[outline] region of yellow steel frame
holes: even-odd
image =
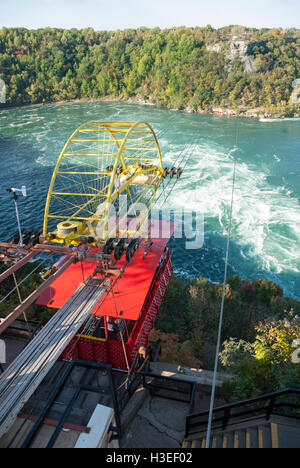
[[[79,220],[92,236],[96,237],[94,226],[96,221],[102,220],[104,228],[103,240],[109,239],[108,224],[109,207],[123,192],[129,193],[129,187],[134,181],[136,185],[143,185],[136,182],[139,176],[153,175],[153,183],[147,187],[146,184],[141,195],[137,194],[136,204],[145,192],[152,187],[155,190],[148,207],[149,212],[155,197],[156,190],[160,184],[163,173],[162,158],[160,148],[154,131],[151,125],[145,121],[131,122],[92,121],[84,124],[77,128],[66,143],[59,157],[52,176],[47,197],[44,216],[43,233],[45,239],[48,235],[48,219],[56,219],[60,222],[66,221]],[[86,183],[87,187],[81,182],[83,191],[73,192],[54,188],[58,177],[73,177],[73,175],[94,176],[94,181],[106,177],[109,181],[102,190],[97,190],[89,185],[93,182]],[[62,205],[67,207],[69,212],[72,208],[72,214],[62,212],[50,213],[51,202],[53,198],[59,199]],[[90,206],[98,201],[105,199],[105,207],[102,215],[90,211]],[[111,142],[114,150],[107,154],[95,152],[97,143],[107,144]],[[129,176],[119,187],[114,188],[118,167],[121,162],[122,174]],[[77,166],[74,162],[72,167],[67,166],[67,172],[61,169],[62,162],[81,156],[81,165]],[[83,160],[91,161],[88,158],[97,158],[98,164],[98,170],[91,170],[91,163],[87,163],[88,171],[85,167],[81,170]],[[103,166],[106,156],[114,159],[113,169],[109,171]],[[71,234],[62,239],[67,243],[76,243],[77,234]],[[74,144],[84,145],[83,152],[71,152]],[[69,202],[71,195],[80,201],[84,197],[88,198],[85,203]],[[86,137],[80,138],[80,134],[90,135],[96,133],[95,137]],[[147,164],[152,162],[152,168],[147,168]],[[84,215],[84,210],[88,211],[89,215]],[[152,159],[149,154],[153,154]]]

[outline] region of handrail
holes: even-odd
[[[260,396],[234,403],[214,408],[213,415],[214,415],[213,422],[214,428],[219,427],[217,423],[221,423],[222,430],[225,430],[227,426],[231,423],[232,419],[248,416],[259,413],[266,416],[266,419],[269,420],[271,415],[278,415],[283,413],[276,413],[275,409],[286,407],[300,410],[300,404],[285,402],[277,402],[277,399],[285,395],[300,395],[300,389],[292,388],[288,388],[283,390]],[[185,438],[192,433],[204,431],[203,427],[206,427],[208,422],[209,410],[205,410],[200,412],[191,414],[186,417],[186,431]],[[252,408],[247,408],[248,406],[258,402],[268,402],[265,405]],[[243,408],[242,412],[232,413],[232,409]],[[286,415],[290,417],[300,418],[300,416],[289,414]],[[220,412],[223,411],[223,415],[218,418],[216,414]],[[206,418],[202,421],[194,421],[199,418]],[[197,428],[196,430],[192,430],[192,428]]]
[[[281,396],[285,394],[292,393],[300,394],[300,389],[290,388],[287,389],[256,397],[227,405],[219,406],[221,407],[214,408],[214,411],[218,410],[222,410],[230,406],[232,408],[242,406],[264,400],[269,399],[274,396]],[[209,410],[205,410],[198,413],[197,416],[200,415],[209,414]],[[197,414],[193,413],[195,414],[193,414],[189,416],[194,416]]]
[[[142,375],[143,381],[143,387],[151,391],[152,389],[159,390],[163,390],[175,393],[183,394],[189,397],[188,402],[186,399],[175,397],[169,395],[168,397],[162,395],[158,395],[162,398],[165,398],[177,401],[188,403],[189,407],[188,414],[193,410],[197,384],[193,381],[186,380],[179,377],[164,376],[160,374],[152,373],[151,370],[147,372],[140,372],[140,375]],[[151,377],[156,380],[166,381],[174,383],[182,383],[189,387],[189,391],[187,391],[172,387],[167,387],[162,384],[154,384],[146,382],[146,377]]]

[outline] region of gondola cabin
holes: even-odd
[[[127,266],[120,278],[115,280],[113,286],[106,295],[97,305],[91,313],[92,321],[88,335],[84,335],[84,327],[72,340],[62,354],[61,359],[78,359],[109,364],[116,368],[134,370],[138,363],[139,352],[147,347],[150,333],[173,271],[170,254],[167,244],[174,228],[173,224],[160,220],[160,231],[165,238],[153,238],[151,247],[146,255],[142,243],[131,261],[128,265],[124,255],[115,265],[121,269]],[[72,265],[42,294],[36,304],[59,309],[84,280],[95,272],[95,263],[81,262]],[[101,278],[101,272],[95,275]]]

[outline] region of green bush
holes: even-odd
[[[226,384],[226,389],[231,391],[231,401],[237,401],[242,400],[291,387],[299,388],[300,376],[300,364],[293,361],[292,356],[295,350],[293,344],[295,340],[300,338],[300,320],[293,310],[285,314],[284,319],[273,319],[260,324],[256,328],[257,335],[254,343],[249,343],[242,341],[230,340],[223,343],[223,349],[219,356],[221,364],[224,366],[224,370],[234,375],[234,379]]]

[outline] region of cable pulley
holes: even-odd
[[[116,261],[120,260],[126,248],[126,243],[127,239],[125,238],[121,238],[116,246],[114,250],[114,257]]]
[[[180,166],[176,171],[176,178],[179,179],[183,171],[183,170]]]
[[[111,254],[113,252],[115,244],[118,242],[118,239],[114,238],[109,238],[106,242],[103,249],[103,253],[106,254]]]
[[[129,263],[131,261],[133,257],[139,246],[140,242],[140,240],[138,239],[132,239],[129,244],[126,250],[126,259]]]
[[[164,180],[169,174],[171,180],[176,174],[176,178],[178,179],[181,175],[183,171],[183,169],[181,167],[177,168],[173,167],[170,169],[166,167],[163,171],[163,176]]]
[[[39,239],[41,232],[40,230],[39,230],[22,229],[22,240],[24,245],[29,246],[33,246],[39,243]],[[20,233],[16,232],[10,241],[11,243],[16,245],[20,243]]]

